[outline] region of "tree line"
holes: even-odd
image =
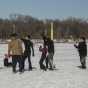
[[[62,39],[73,38],[75,39],[80,37],[81,36],[86,36],[84,37],[88,38],[88,24],[87,20],[77,18],[71,17],[67,18],[69,19],[61,20],[57,19],[53,20],[52,19],[40,20],[31,16],[18,14],[11,14],[8,19],[2,19],[1,17],[0,22],[0,38],[3,39],[8,39],[10,36],[10,34],[15,32],[18,33],[19,36],[22,37],[27,36],[25,35],[29,34],[31,35],[33,39],[41,39],[41,35],[43,34],[47,34],[45,35],[50,36],[50,31],[51,27],[50,23],[53,22],[54,26],[54,39]]]

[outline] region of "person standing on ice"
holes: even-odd
[[[7,55],[9,54],[5,54],[4,62],[4,66],[7,67],[11,67],[12,66],[12,62],[9,62],[9,57],[11,57]]]
[[[51,38],[45,36],[41,36],[43,37],[44,45],[48,47],[48,53],[46,61],[46,67],[48,70],[48,64],[50,66],[50,70],[53,70],[54,66],[55,67],[53,63],[53,57],[55,52],[54,49],[54,43],[52,39],[51,41]]]
[[[40,66],[40,70],[41,69],[46,71],[46,67],[43,63],[45,60],[46,62],[47,57],[46,59],[48,50],[47,48],[44,44],[43,47],[44,45],[43,49],[41,45],[39,48],[39,51],[42,52],[41,58],[39,62]]]
[[[14,34],[11,34],[11,40],[8,45],[8,56],[10,56],[11,54],[12,58],[12,69],[13,73],[16,73],[16,66],[18,62],[19,64],[19,72],[22,72],[22,54],[23,54],[22,41],[21,40],[17,38],[17,34],[16,33],[12,33]]]
[[[87,46],[85,37],[81,37],[78,45],[74,44],[74,45],[78,50],[80,58],[80,61],[82,66],[80,66],[84,69],[86,69],[86,62],[87,50]]]
[[[34,50],[32,41],[30,40],[30,36],[29,34],[26,38],[22,39],[20,39],[24,42],[25,50],[23,56],[23,64],[22,65],[24,70],[25,66],[25,61],[27,57],[28,59],[29,66],[28,70],[32,70],[31,55],[31,50],[32,52],[32,56],[34,56]]]
[[[50,70],[53,70],[55,66],[54,67],[53,61],[53,57],[55,52],[54,49],[54,44],[53,40],[50,40],[52,39],[48,37],[47,40],[48,51],[48,55],[46,61],[46,66],[48,69],[48,63],[50,66]]]

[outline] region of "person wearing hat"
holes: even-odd
[[[23,64],[22,65],[24,70],[25,66],[25,62],[26,58],[28,58],[29,68],[28,69],[29,71],[32,70],[31,55],[31,50],[32,52],[32,56],[34,56],[34,50],[32,41],[30,39],[30,35],[26,36],[25,38],[21,39],[24,43],[25,51],[24,49],[23,60]]]
[[[22,72],[22,54],[23,54],[22,41],[21,40],[17,38],[17,34],[16,33],[12,33],[14,34],[11,34],[11,40],[8,44],[8,55],[11,55],[12,57],[12,70],[15,74],[17,72],[16,70],[16,66],[18,62],[19,64],[19,72]]]
[[[54,47],[54,43],[52,39],[51,41],[51,38],[47,36],[43,35],[42,37],[44,42],[44,45],[47,46],[48,50],[48,54],[46,60],[46,68],[48,69],[49,68],[50,70],[54,70],[54,66],[55,67],[53,63],[53,57],[55,52]],[[49,64],[50,68],[48,67]]]
[[[86,69],[86,62],[87,50],[87,46],[85,37],[80,37],[80,39],[78,44],[79,45],[75,44],[74,45],[78,50],[80,58],[81,66],[81,68]]]
[[[48,55],[46,61],[46,66],[48,69],[48,63],[50,66],[49,70],[50,68],[50,70],[54,70],[54,66],[55,67],[53,63],[53,57],[55,52],[54,48],[54,44],[53,40],[50,40],[52,39],[48,37],[47,40],[48,51]]]

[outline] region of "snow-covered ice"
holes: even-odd
[[[55,46],[55,50],[56,52],[54,58],[54,62],[56,66],[57,70],[51,71],[47,70],[49,71],[43,71],[39,69],[39,61],[41,54],[38,50],[38,48],[40,44],[35,44],[35,57],[32,57],[32,61],[33,67],[35,67],[37,68],[32,71],[26,71],[22,74],[17,73],[15,74],[12,73],[12,68],[6,68],[3,66],[3,62],[4,54],[7,53],[7,45],[3,44],[3,46],[1,43],[0,48],[0,69],[1,67],[0,72],[0,88],[88,88],[88,68],[85,70],[83,70],[76,67],[80,65],[79,58],[77,51],[74,47],[73,44],[69,44],[65,43],[66,44],[60,43],[56,43]],[[88,59],[87,61],[87,68],[88,66]],[[29,65],[26,65],[26,70],[28,66]],[[27,61],[26,62],[27,64]]]

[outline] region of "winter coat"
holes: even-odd
[[[46,56],[48,51],[48,49],[46,48],[41,48],[40,46],[39,51],[42,52],[42,56]]]
[[[8,48],[8,53],[12,55],[22,55],[23,51],[22,45],[22,41],[19,39],[13,39],[13,41],[12,39],[10,43],[9,41]]]
[[[25,50],[26,51],[31,53],[31,47],[34,52],[33,48],[33,44],[30,40],[24,39],[20,39],[24,42]]]
[[[75,46],[78,50],[80,56],[87,56],[87,47],[86,42],[79,42],[78,47],[76,44]]]
[[[48,48],[48,52],[50,53],[53,53],[54,55],[54,42],[51,40],[49,40],[47,44]]]

